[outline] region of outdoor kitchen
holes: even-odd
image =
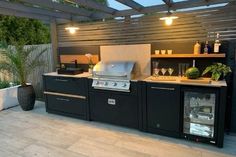
[[[42,87],[41,92],[43,96],[39,102],[34,92],[35,84],[32,79],[30,83],[23,81],[18,88],[18,99],[20,106],[28,114],[21,120],[33,118],[34,113],[38,116],[39,125],[43,127],[36,130],[37,124],[26,126],[29,130],[29,138],[40,140],[46,137],[52,136],[51,142],[36,142],[36,148],[29,148],[20,153],[33,155],[39,144],[39,149],[49,156],[52,149],[46,149],[47,145],[65,150],[76,155],[89,156],[112,156],[112,149],[115,156],[189,156],[236,156],[235,148],[236,116],[236,47],[235,14],[236,0],[215,0],[209,1],[195,0],[164,0],[155,5],[145,6],[142,0],[115,0],[131,9],[117,10],[113,7],[104,5],[92,0],[87,2],[78,0],[58,2],[50,1],[46,4],[45,2],[23,0],[19,4],[24,11],[24,7],[33,8],[34,14],[50,22],[51,48],[50,57],[42,56],[52,61],[52,69],[39,73],[41,82],[36,84]],[[46,7],[48,12],[52,14],[49,19],[36,13]],[[18,5],[18,2],[2,1],[2,6],[5,10],[8,5]],[[33,86],[25,93],[23,87]],[[13,105],[12,111],[21,114]],[[25,5],[32,4],[40,7]],[[46,129],[53,130],[53,133]],[[57,153],[63,156],[68,155]],[[50,19],[54,16],[58,18]],[[45,119],[46,124],[42,124]],[[60,131],[58,135],[56,129]]]

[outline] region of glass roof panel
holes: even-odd
[[[124,10],[131,9],[131,8],[118,2],[114,0],[107,0],[107,3],[109,7],[119,10]]]
[[[164,4],[165,3],[161,0],[133,0],[136,2],[144,6],[144,7],[156,5]]]

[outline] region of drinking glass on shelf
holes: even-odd
[[[182,64],[181,69],[182,73],[182,77],[186,76],[185,75],[186,69],[186,64]]]
[[[161,71],[162,75],[164,76],[167,71],[167,69],[166,68],[162,68]]]
[[[159,68],[155,68],[154,71],[154,76],[157,76],[155,77],[159,76],[159,73],[160,69]]]
[[[174,70],[173,68],[168,68],[168,72],[171,77],[173,75],[171,74],[175,71]]]
[[[178,76],[181,77],[182,75],[182,73],[181,68],[183,63],[179,63],[178,66]]]
[[[159,74],[160,69],[158,68],[159,62],[155,61],[152,62],[153,70],[153,76],[158,76]]]

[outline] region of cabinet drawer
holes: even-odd
[[[92,120],[110,123],[134,128],[138,128],[138,106],[137,97],[129,96],[124,96],[113,94],[109,94],[100,92],[96,92],[96,93],[91,92],[90,95],[90,100],[91,118]]]
[[[81,95],[85,96],[86,94],[86,82],[85,78],[78,78],[60,77],[56,77],[44,76],[44,85],[45,91],[61,93],[64,93],[77,95]]]
[[[56,111],[64,113],[79,115],[86,115],[86,109],[87,101],[84,99],[75,98],[69,97],[60,96],[52,95],[46,95],[46,106],[48,110]]]

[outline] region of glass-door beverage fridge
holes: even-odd
[[[216,115],[217,107],[217,99],[218,93],[217,95],[217,90],[210,89],[210,88],[185,87],[182,89],[183,117],[183,135],[185,138],[197,141],[213,143],[213,144],[216,143],[216,134],[217,128],[216,130],[217,119]]]

